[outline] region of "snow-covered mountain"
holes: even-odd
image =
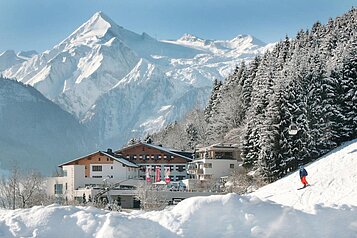
[[[0,149],[1,153],[0,160],[0,169],[7,170],[16,165],[22,168],[31,169],[35,169],[47,175],[55,171],[56,165],[74,156],[78,156],[88,151],[91,144],[90,137],[83,126],[79,124],[76,118],[46,98],[33,87],[11,80],[0,78]]]
[[[2,71],[11,67],[15,65],[20,64],[26,61],[32,57],[37,54],[37,52],[32,50],[33,51],[21,51],[16,54],[15,51],[11,50],[8,50],[1,53],[0,54],[0,71]]]
[[[186,199],[175,206],[169,207],[162,211],[111,212],[91,207],[50,205],[45,207],[39,205],[29,209],[0,210],[0,235],[4,237],[125,237],[145,238],[150,237],[246,237],[271,238],[276,237],[305,238],[311,237],[322,238],[333,238],[337,237],[348,238],[356,237],[357,231],[357,186],[356,182],[357,174],[357,141],[355,140],[341,147],[307,167],[312,186],[302,190],[296,190],[300,179],[294,174],[262,188],[255,193],[241,196],[236,194],[216,195],[205,197],[194,197]]]
[[[151,37],[147,33],[138,34],[120,27],[102,12],[98,12],[69,36],[52,49],[34,56],[27,61],[4,70],[4,75],[35,87],[48,98],[75,116],[84,123],[90,125],[92,130],[99,133],[99,145],[107,141],[111,145],[117,146],[127,141],[129,137],[156,130],[171,121],[179,119],[194,106],[203,106],[209,94],[209,89],[214,79],[224,79],[242,59],[250,59],[270,47],[251,36],[239,36],[231,40],[223,41],[204,40],[190,35],[186,35],[175,41],[159,41]]]
[[[0,54],[0,71],[4,70],[16,64],[18,64],[23,62],[23,60],[17,57],[16,53],[12,50],[8,50],[3,52]]]

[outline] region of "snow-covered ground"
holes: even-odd
[[[303,186],[300,182],[298,171],[282,179],[264,187],[254,193],[254,195],[264,200],[270,200],[283,205],[293,207],[307,212],[314,213],[315,205],[320,204],[331,207],[347,204],[357,206],[357,139],[342,146],[309,165],[305,167],[308,172],[307,181],[312,185],[300,191],[296,189]]]
[[[302,190],[295,190],[300,186],[298,177],[296,173],[263,188],[250,195],[242,196],[234,194],[189,198],[174,206],[163,211],[145,212],[138,211],[130,213],[110,212],[88,207],[75,207],[71,206],[63,207],[55,205],[12,211],[0,210],[0,237],[133,237],[270,237],[357,237],[357,169],[357,139],[341,147],[307,167],[309,174],[308,178],[312,186]]]

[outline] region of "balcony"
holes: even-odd
[[[191,169],[187,170],[187,173],[190,174],[203,174],[203,169],[193,168],[195,169]]]
[[[196,172],[196,174],[203,174],[203,169],[197,169]]]

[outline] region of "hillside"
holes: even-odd
[[[179,145],[181,149],[193,149],[197,145],[207,145],[225,142],[239,145],[244,167],[250,171],[255,171],[258,179],[262,178],[268,182],[272,182],[284,176],[297,169],[299,164],[307,164],[322,156],[343,143],[357,138],[357,20],[357,9],[352,9],[336,19],[331,19],[324,25],[317,21],[309,30],[300,30],[294,38],[286,38],[275,45],[273,49],[255,58],[249,63],[243,63],[236,67],[234,72],[222,82],[218,80],[214,82],[213,89],[205,110],[188,115],[182,122],[172,124],[152,137],[158,143],[170,142],[169,146],[175,146]],[[290,133],[290,128],[297,128],[295,135]],[[195,42],[200,39],[191,40]]]
[[[35,89],[13,80],[0,78],[0,169],[8,169],[16,165],[22,168],[31,169],[35,169],[48,176],[55,171],[57,165],[64,161],[79,155],[88,151],[92,142],[84,127],[78,123],[74,117],[46,98]]]
[[[144,212],[136,211],[131,213],[119,212],[110,212],[90,207],[70,206],[63,207],[56,205],[28,209],[8,210],[0,210],[0,236],[7,237],[97,237],[144,237],[250,237],[273,238],[280,237],[303,238],[313,237],[320,238],[333,238],[338,237],[345,238],[356,237],[357,231],[357,186],[356,182],[357,171],[352,168],[357,168],[357,141],[355,140],[333,151],[328,155],[307,166],[309,173],[309,179],[312,185],[304,190],[296,190],[300,185],[298,179],[294,173],[251,194],[243,196],[232,194],[189,198],[174,206],[161,211]]]
[[[318,160],[305,167],[309,174],[307,178],[311,186],[301,190],[297,190],[301,185],[298,171],[284,178],[262,188],[251,194],[264,200],[268,200],[303,211],[312,212],[317,204],[332,207],[340,206],[346,204],[357,206],[357,171],[352,168],[357,168],[357,140],[353,140],[332,151]]]

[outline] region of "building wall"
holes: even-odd
[[[171,181],[177,181],[182,180],[187,178],[187,165],[185,164],[138,164],[141,168],[139,175],[140,176],[144,178],[145,178],[146,173],[146,167],[150,167],[151,169],[150,178],[151,176],[152,181],[155,181],[156,169],[157,165],[160,169],[161,175],[161,180],[165,180],[165,168],[170,168],[170,177]]]
[[[165,167],[170,167],[170,177],[172,181],[176,181],[188,178],[187,177],[187,166],[188,160],[176,155],[173,155],[165,151],[162,151],[158,149],[147,146],[144,144],[139,144],[131,146],[122,149],[115,152],[120,154],[127,160],[137,164],[141,167],[140,174],[141,177],[145,177],[145,173],[146,167],[151,166],[152,170],[151,175],[152,179],[155,179],[155,170],[156,166],[160,166],[161,176],[161,180],[164,180],[165,176]],[[180,167],[183,168],[183,171],[178,171]]]
[[[133,178],[139,169],[135,168],[128,167],[119,162],[115,161],[114,160],[112,164],[100,164],[98,163],[89,165],[90,169],[90,172],[88,177],[93,178],[116,178],[120,179]],[[102,171],[97,171],[93,170],[93,166],[101,166]]]
[[[79,189],[84,188],[87,186],[100,186],[106,183],[111,183],[113,184],[122,182],[131,179],[138,179],[138,168],[133,168],[125,166],[121,163],[114,160],[112,164],[103,164],[95,163],[96,166],[101,165],[102,167],[102,171],[92,171],[92,164],[65,165],[63,166],[64,176],[62,177],[53,177],[47,179],[47,194],[52,196],[56,196],[66,198],[69,200],[73,200],[75,196],[79,195],[75,191]],[[54,188],[55,184],[62,184],[63,192],[64,193],[55,195]],[[92,176],[100,176],[100,178],[96,178]],[[86,172],[89,171],[89,174]]]
[[[232,159],[237,159],[235,160],[241,161],[240,152],[241,151],[237,148],[239,147],[234,147],[227,145],[226,146],[220,145],[213,145],[211,146],[199,148],[196,152],[196,156],[195,154],[196,159],[205,159],[210,158],[215,159],[219,159],[219,158],[218,154],[226,152],[228,152],[232,153]]]
[[[108,157],[107,156],[100,153],[101,152],[98,152],[91,154],[78,160],[67,163],[66,165],[84,165],[85,171],[85,176],[90,177],[90,172],[91,170],[90,165],[94,165],[96,164],[100,165],[107,164],[113,164],[113,159]]]
[[[195,169],[193,174],[194,178],[202,180],[213,178],[211,179],[217,179],[221,177],[230,175],[234,169],[238,168],[238,167],[240,163],[236,160],[211,159],[205,159],[201,160],[198,160],[191,163],[196,163],[197,169]],[[233,165],[233,168],[231,168],[231,165]]]

